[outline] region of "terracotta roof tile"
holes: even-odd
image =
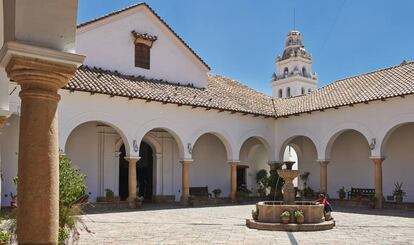
[[[396,66],[340,80],[305,95],[282,99],[274,99],[274,107],[271,97],[256,91],[234,80],[221,76],[208,75],[208,88],[202,89],[175,83],[142,77],[127,76],[115,72],[84,66],[79,68],[72,80],[65,88],[71,90],[105,94],[113,96],[118,96],[185,105],[237,112],[272,117],[283,117],[314,111],[344,106],[410,94],[414,94],[414,61]]]

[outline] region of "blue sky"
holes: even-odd
[[[275,69],[274,62],[277,55],[282,53],[285,36],[293,27],[293,9],[296,8],[296,29],[302,32],[305,47],[313,56],[313,69],[319,75],[319,87],[339,79],[399,64],[404,60],[414,60],[414,30],[413,25],[414,1],[410,0],[287,0],[262,0],[258,1],[236,0],[148,0],[147,2],[202,58],[212,68],[212,73],[226,76],[240,81],[264,93],[271,94],[271,76]],[[79,0],[78,24],[138,2],[130,0]]]

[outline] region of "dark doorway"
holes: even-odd
[[[246,187],[246,172],[247,166],[238,166],[237,169],[237,185],[238,189],[241,187]]]
[[[140,147],[140,155],[141,159],[137,162],[137,185],[138,195],[142,196],[146,199],[152,199],[153,189],[153,152],[151,146],[144,142],[141,142]],[[129,164],[127,160],[125,160],[126,153],[125,152],[125,147],[123,144],[120,149],[119,168],[119,195],[122,200],[126,200],[128,196],[128,172]]]

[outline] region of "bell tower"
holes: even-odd
[[[298,30],[293,30],[288,33],[286,38],[284,51],[282,57],[278,56],[276,60],[276,73],[273,73],[272,80],[272,94],[274,98],[284,98],[302,95],[310,92],[316,89],[318,80],[316,74],[312,70],[312,58],[310,54],[308,54],[304,47],[301,34]]]

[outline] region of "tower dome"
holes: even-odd
[[[302,95],[316,89],[317,85],[317,78],[316,74],[312,72],[312,57],[306,50],[304,46],[302,36],[300,32],[296,30],[292,30],[287,35],[282,56],[278,56],[276,60],[276,73],[272,77],[272,85],[273,97],[282,98]]]

